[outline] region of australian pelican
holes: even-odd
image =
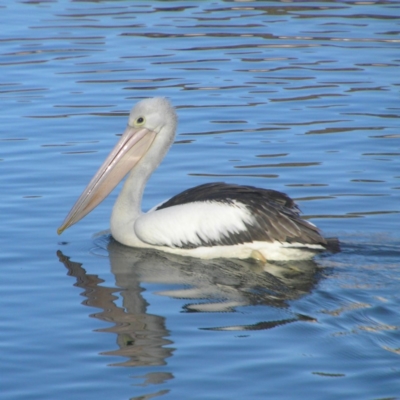
[[[220,183],[208,183],[184,191],[145,213],[141,212],[141,200],[147,180],[163,159],[174,140],[177,124],[177,116],[171,104],[164,97],[141,100],[131,111],[127,128],[114,148],[81,195],[58,230],[59,234],[80,220],[100,203],[128,173],[127,178],[113,208],[110,222],[111,234],[119,242],[130,247],[151,248],[182,255],[204,258],[228,257],[233,258],[254,258],[262,260],[282,260],[310,258],[317,253],[329,249],[332,241],[324,238],[313,224],[301,218],[297,207],[293,200],[285,194],[274,190]]]

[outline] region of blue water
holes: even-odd
[[[342,2],[126,1],[0,1],[1,23],[0,84],[1,112],[0,141],[0,207],[1,223],[0,391],[5,399],[105,398],[120,399],[253,399],[278,398],[339,399],[400,399],[399,295],[400,291],[400,201],[400,73],[400,4],[395,1]],[[267,272],[257,264],[232,260],[201,261],[124,248],[104,234],[118,189],[90,215],[59,237],[55,231],[125,127],[129,110],[139,99],[166,95],[178,109],[179,127],[175,145],[148,183],[143,204],[145,210],[182,190],[206,182],[221,181],[267,187],[286,192],[297,201],[305,216],[319,226],[326,236],[340,237],[342,253],[320,256],[312,262],[268,266]]]

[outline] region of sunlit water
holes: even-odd
[[[42,1],[5,1],[0,1],[1,23],[0,93],[2,122],[0,127],[1,303],[1,394],[5,399],[152,399],[263,399],[267,398],[364,399],[400,398],[399,270],[400,108],[400,5],[393,1],[337,2],[219,1],[214,2]],[[317,257],[313,262],[266,266],[232,260],[201,261],[124,248],[104,234],[117,191],[89,216],[58,238],[55,231],[124,128],[130,107],[140,98],[166,95],[178,109],[179,129],[176,143],[148,184],[143,205],[145,210],[186,188],[213,180],[267,187],[283,191],[295,198],[304,213],[328,235],[340,237],[342,253]]]

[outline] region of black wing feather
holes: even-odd
[[[218,182],[203,184],[187,190],[175,196],[158,206],[156,210],[193,202],[219,202],[229,204],[239,202],[246,206],[255,219],[255,224],[246,224],[247,231],[237,233],[227,232],[225,236],[217,240],[207,241],[201,240],[201,246],[230,245],[246,243],[255,241],[299,243],[303,245],[312,244],[319,244],[325,247],[329,244],[321,235],[316,227],[299,216],[300,211],[294,201],[284,193],[273,190]],[[198,247],[198,244],[185,243],[181,247],[188,248]]]

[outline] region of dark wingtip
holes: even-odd
[[[332,253],[337,253],[341,251],[340,244],[340,242],[338,238],[326,238],[326,244],[325,246],[327,251],[331,252]]]

